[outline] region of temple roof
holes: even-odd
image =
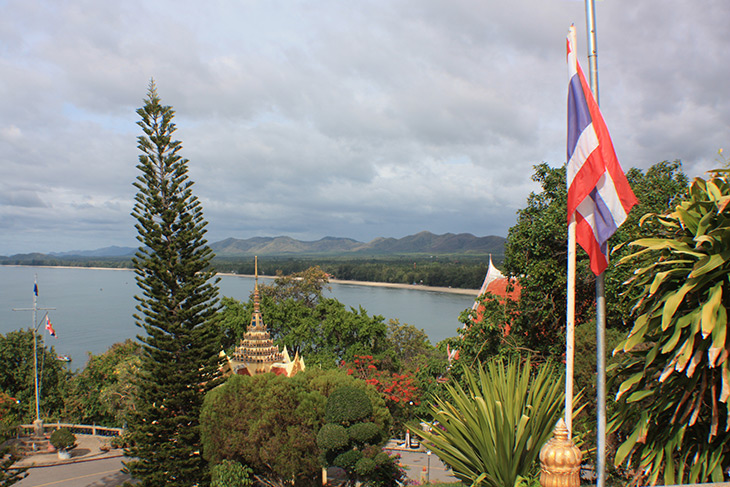
[[[233,357],[233,361],[249,363],[270,364],[284,361],[284,356],[273,342],[268,331],[263,319],[260,308],[260,296],[258,285],[257,260],[256,261],[255,282],[254,295],[253,299],[254,303],[254,309],[249,327],[234,352]]]

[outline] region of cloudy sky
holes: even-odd
[[[400,237],[421,231],[505,235],[532,189],[532,166],[543,161],[559,167],[565,160],[566,91],[565,36],[571,23],[577,24],[580,61],[587,70],[584,2],[573,0],[271,0],[201,1],[0,0],[0,255],[136,245],[132,208],[140,131],[135,110],[143,104],[150,78],[155,78],[161,99],[176,110],[177,133],[209,225],[208,240],[286,235],[309,241],[333,235],[367,241],[379,236]],[[605,0],[596,2],[601,106],[623,167],[647,168],[658,161],[680,159],[692,177],[718,165],[718,149],[728,145],[730,130],[730,3],[725,0]]]

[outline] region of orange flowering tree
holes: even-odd
[[[396,431],[404,428],[405,423],[413,418],[416,407],[420,405],[420,391],[417,378],[406,372],[401,374],[387,370],[380,366],[380,361],[371,355],[355,355],[351,363],[342,363],[348,374],[360,379],[372,386],[381,394],[393,418],[393,427]]]

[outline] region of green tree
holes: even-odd
[[[730,365],[728,359],[727,310],[730,305],[730,171],[714,171],[709,180],[695,179],[690,187],[689,196],[670,213],[648,215],[646,222],[654,231],[654,237],[640,239],[630,244],[639,250],[623,259],[634,276],[630,283],[636,296],[634,327],[617,349],[626,352],[621,361],[607,371],[619,382],[617,410],[612,422],[613,428],[627,435],[617,452],[614,462],[617,466],[629,461],[643,481],[655,484],[662,475],[664,484],[720,482],[730,465],[729,429]]]
[[[120,427],[124,425],[128,414],[135,408],[134,399],[136,395],[135,378],[139,369],[141,360],[141,344],[129,339],[124,342],[112,345],[107,351],[99,355],[90,354],[86,367],[69,380],[65,400],[64,416],[66,420],[83,424],[95,424]]]
[[[19,409],[19,420],[29,422],[35,419],[35,388],[33,358],[33,330],[24,330],[12,331],[0,336],[0,361],[3,365],[0,369],[0,390],[18,401]],[[63,399],[66,383],[70,373],[58,359],[54,349],[45,345],[41,336],[38,336],[37,348],[40,401],[40,411],[42,418],[46,419],[58,418],[63,406]]]
[[[514,346],[542,353],[546,356],[557,357],[564,352],[564,333],[566,309],[567,225],[565,167],[552,168],[545,164],[536,165],[533,180],[541,184],[541,191],[529,194],[526,208],[519,210],[517,223],[509,230],[504,267],[507,274],[518,278],[521,289],[521,295],[511,328],[514,338],[520,341]],[[637,169],[632,169],[626,174],[629,182],[640,200],[639,205],[630,212],[627,219],[611,240],[613,246],[650,234],[651,229],[639,227],[638,222],[643,215],[649,212],[661,213],[670,209],[674,202],[686,193],[687,179],[681,170],[681,163],[664,161],[653,166],[644,173]],[[616,262],[628,251],[621,249],[613,253],[606,276],[607,326],[628,329],[631,325],[630,315],[631,299],[621,296],[622,284],[629,277],[625,270],[617,267]],[[595,277],[588,267],[588,258],[584,251],[578,251],[576,275],[576,325],[592,321],[595,314]]]
[[[429,359],[436,355],[441,354],[432,345],[427,335],[423,329],[419,329],[412,325],[405,323],[401,324],[398,319],[390,319],[387,324],[387,338],[388,347],[392,353],[392,358],[394,362],[394,371],[411,373],[415,374],[422,368],[427,366]]]
[[[332,289],[328,285],[329,279],[327,274],[318,266],[312,266],[303,271],[287,275],[279,273],[273,284],[259,286],[260,293],[265,296],[271,296],[277,304],[290,299],[301,303],[310,308],[314,308],[318,302],[322,299],[323,290],[328,290]]]
[[[206,224],[200,203],[192,192],[192,182],[188,177],[187,160],[180,157],[181,143],[172,139],[175,129],[173,108],[162,105],[153,81],[144,106],[137,111],[144,134],[138,138],[140,176],[134,184],[138,191],[133,212],[141,245],[133,260],[137,283],[143,296],[136,296],[138,303],[135,319],[147,334],[138,337],[143,345],[136,409],[130,416],[129,436],[132,446],[124,452],[131,460],[125,466],[145,486],[177,485],[206,485],[210,482],[207,466],[201,455],[199,416],[205,392],[217,384],[219,343],[215,322],[218,291],[210,267],[212,253],[204,237]]]
[[[251,468],[257,480],[268,485],[283,486],[292,481],[298,486],[321,485],[319,451],[316,442],[316,436],[324,421],[327,397],[341,386],[353,386],[362,390],[375,405],[373,409],[373,421],[380,429],[388,429],[391,419],[383,401],[374,389],[338,370],[323,371],[309,369],[290,378],[268,374],[252,376],[232,376],[226,383],[207,394],[201,416],[204,455],[214,466],[227,459],[240,462]]]

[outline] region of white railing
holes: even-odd
[[[51,423],[43,425],[44,433],[54,431],[61,428],[66,428],[75,434],[81,434],[99,436],[106,436],[110,437],[115,436],[121,436],[123,432],[123,428],[108,427],[95,425],[84,425],[64,423]],[[30,436],[34,431],[34,425],[18,425],[18,437],[25,436]]]

